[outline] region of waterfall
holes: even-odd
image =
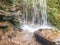
[[[43,23],[42,21],[43,25],[42,23],[43,26],[47,26],[47,14],[46,9],[47,7],[46,0],[40,0],[40,5],[42,18]]]
[[[37,23],[40,24],[39,18],[40,20],[39,16],[38,7],[37,9],[36,3],[37,1],[36,0],[32,0],[33,4],[33,6],[34,12],[33,10],[34,15],[33,16],[33,21],[32,19],[33,23],[36,21],[36,17],[37,19]]]
[[[46,12],[47,8],[46,0],[39,0],[40,2],[39,1],[40,12],[37,10],[39,10],[38,6],[37,8],[37,2],[36,4],[37,0],[32,0],[32,7],[33,9],[31,13],[32,13],[32,17],[31,15],[32,20],[30,21],[29,20],[29,16],[28,18],[29,12],[28,14],[29,9],[28,6],[29,8],[28,3],[29,0],[23,0],[26,1],[22,4],[24,4],[23,7],[23,25],[19,26],[24,30],[27,30],[31,32],[33,32],[39,29],[44,28],[50,29],[51,27],[48,25],[47,20],[47,10]],[[33,22],[31,23],[27,23],[29,22]],[[40,14],[41,12],[41,15],[40,16]],[[43,17],[39,17],[41,16],[42,16]],[[41,18],[43,19],[40,19]],[[41,23],[42,23],[42,24],[41,25]],[[32,26],[32,24],[33,24],[33,25]]]
[[[24,24],[27,24],[28,22],[28,9],[27,0],[26,1],[26,3],[24,3],[23,8],[23,19],[24,21],[23,20]]]

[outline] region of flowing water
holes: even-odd
[[[22,23],[27,24],[28,22],[28,9],[27,0],[26,1],[24,4],[23,9],[23,18],[24,22]]]
[[[37,4],[37,0],[32,0],[32,6],[31,10],[32,8],[31,17],[29,18],[29,14],[31,14],[27,12],[31,11],[29,9],[29,3],[28,5],[29,1],[28,3],[29,0],[25,0],[23,7],[23,25],[21,25],[21,27],[23,30],[27,30],[31,32],[33,32],[39,29],[44,28],[48,28],[48,29],[52,27],[48,26],[47,17],[47,10],[46,12],[47,8],[46,0],[39,0],[39,2],[40,12],[38,7]],[[30,18],[32,19],[30,20],[29,21]]]
[[[38,7],[37,9],[36,3],[37,1],[36,0],[32,0],[33,4],[33,10],[34,8],[33,13],[34,13],[33,17],[32,22],[35,23],[37,17],[37,23],[40,24],[39,18],[40,20],[39,16]]]
[[[47,13],[46,9],[47,7],[46,0],[41,0],[40,2],[41,12],[42,16],[43,26],[47,26]]]

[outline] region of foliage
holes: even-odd
[[[2,4],[7,4],[11,5],[13,2],[13,0],[1,0]]]
[[[13,0],[0,0],[0,10],[2,10],[7,11],[5,10],[10,9],[13,3]]]
[[[59,29],[60,29],[60,15],[59,17],[60,14],[58,14],[58,11],[60,8],[59,4],[60,6],[60,1],[58,0],[47,0],[47,4],[48,8],[47,13],[48,11],[48,19],[50,20],[51,24],[52,24]]]
[[[11,4],[13,4],[13,0],[0,0],[0,10],[3,10],[3,12],[6,12],[6,8],[7,9],[13,8],[10,6],[14,6]],[[9,22],[15,26],[19,24],[17,18],[16,20],[16,16],[10,16],[11,14],[10,15],[6,16],[8,17],[4,16],[5,19],[4,20],[8,22]],[[11,13],[10,11],[9,13]],[[8,12],[7,11],[7,13],[8,13]],[[5,13],[5,15],[6,15],[6,14]],[[0,14],[0,16],[1,16],[1,15]]]

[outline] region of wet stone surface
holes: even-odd
[[[2,38],[0,41],[0,45],[41,45],[41,44],[37,42],[34,36],[34,33],[31,33],[27,31],[23,31],[21,32],[17,31],[16,33],[16,37],[9,38],[5,37],[7,38]]]

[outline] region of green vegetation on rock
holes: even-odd
[[[48,18],[51,23],[52,24],[59,29],[60,29],[60,14],[58,13],[60,8],[59,4],[60,6],[60,1],[58,0],[47,0],[47,5],[48,9],[47,10],[48,14]]]

